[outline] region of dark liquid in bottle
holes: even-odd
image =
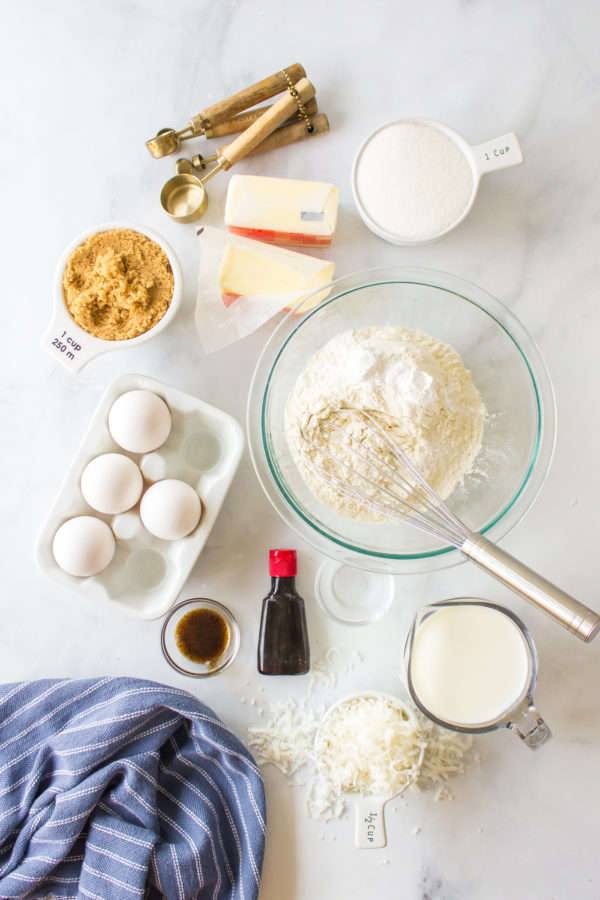
[[[229,629],[227,624],[220,614],[212,610],[199,608],[187,612],[179,621],[175,630],[175,642],[182,655],[193,662],[214,666],[218,661],[227,647],[229,640]]]
[[[258,669],[262,674],[273,675],[294,675],[308,673],[310,666],[310,655],[304,601],[295,591],[295,577],[272,577],[271,592],[263,601],[258,650]]]

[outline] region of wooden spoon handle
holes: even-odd
[[[279,127],[245,156],[251,156],[307,139],[316,135],[328,132],[330,128],[326,114],[319,114],[314,116],[310,116],[308,120],[313,130],[309,132],[305,121],[297,122]],[[221,157],[226,147],[217,149],[217,155]]]
[[[269,107],[264,106],[238,115],[205,130],[205,135],[207,139],[223,137],[232,134],[240,133],[259,118]],[[313,115],[318,112],[317,99],[313,98],[305,104],[305,108],[308,115]]]
[[[304,104],[316,94],[315,87],[306,78],[302,78],[295,86],[296,97],[289,91],[241,134],[237,139],[224,148],[218,159],[219,166],[225,169],[229,168],[249,153],[279,126],[298,111],[298,101]]]
[[[289,84],[283,70],[272,75],[207,108],[190,120],[195,133],[202,133],[207,127],[212,128],[215,124],[225,121],[238,113],[280,93],[288,88]],[[305,71],[301,64],[295,63],[285,69],[292,83],[295,83],[305,76]]]

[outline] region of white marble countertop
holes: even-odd
[[[254,664],[260,602],[268,586],[266,555],[270,546],[296,545],[315,659],[331,645],[360,650],[365,661],[337,685],[341,693],[359,685],[398,691],[401,645],[413,610],[423,602],[459,594],[480,594],[514,608],[532,629],[541,659],[537,703],[554,731],[554,740],[534,754],[506,731],[478,738],[481,763],[452,784],[455,801],[435,803],[429,795],[413,795],[388,810],[388,848],[367,852],[354,850],[349,819],[323,824],[305,816],[303,790],[290,788],[276,770],[265,769],[269,824],[261,900],[318,900],[363,896],[425,900],[575,900],[600,897],[600,786],[598,780],[600,644],[583,645],[476,570],[465,565],[430,575],[398,579],[398,599],[384,620],[365,629],[349,629],[325,620],[311,600],[313,575],[322,558],[285,528],[261,492],[246,452],[218,521],[181,597],[209,595],[228,604],[241,622],[242,650],[230,671],[206,684],[187,681],[164,664],[159,648],[160,621],[140,622],[93,605],[44,577],[33,564],[34,541],[100,395],[117,373],[138,372],[159,378],[244,419],[247,383],[271,326],[213,357],[202,354],[193,327],[197,250],[194,229],[169,222],[158,205],[159,187],[172,171],[173,158],[152,161],[143,143],[166,123],[180,127],[198,110],[295,60],[303,63],[332,126],[328,136],[240,164],[240,171],[330,180],[341,188],[340,224],[330,255],[340,275],[376,264],[420,265],[455,273],[484,287],[513,310],[536,340],[549,366],[558,399],[558,440],[549,478],[535,505],[502,545],[589,604],[597,606],[597,543],[600,333],[598,219],[600,205],[598,5],[582,1],[534,0],[530,3],[445,0],[306,3],[295,7],[267,0],[80,3],[75,0],[8,2],[2,3],[0,70],[3,87],[1,165],[4,337],[2,344],[2,569],[0,671],[2,681],[61,675],[133,674],[185,687],[206,701],[241,736],[258,719],[251,699],[306,691],[306,681],[261,681]],[[85,227],[120,217],[146,224],[164,234],[181,257],[187,283],[182,311],[170,329],[146,346],[98,358],[77,377],[58,366],[38,345],[50,313],[54,265],[66,244]],[[365,135],[378,125],[410,114],[441,119],[475,144],[514,129],[522,141],[526,165],[485,178],[470,218],[438,244],[415,249],[393,247],[366,231],[353,206],[349,177],[353,155]],[[211,181],[208,224],[220,225],[228,175]]]

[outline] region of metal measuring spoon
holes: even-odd
[[[208,138],[217,137],[243,130],[257,118],[257,110],[240,116],[235,115],[263,101],[280,93],[296,82],[305,77],[305,70],[298,62],[235,94],[209,107],[190,119],[186,127],[178,131],[172,128],[161,129],[154,138],[146,142],[146,146],[153,157],[158,159],[176,152],[181,147],[181,142],[197,136],[204,135]]]
[[[221,169],[226,170],[247,155],[270,135],[302,106],[315,95],[315,87],[304,77],[283,97],[269,108],[236,139],[217,153],[215,167],[201,178],[190,173],[187,165],[176,168],[177,174],[166,182],[161,191],[160,200],[164,210],[174,220],[181,223],[187,223],[195,221],[202,216],[208,206],[208,198],[203,185]]]
[[[396,797],[401,796],[414,781],[414,775],[400,790],[388,795],[365,795],[358,792],[347,791],[343,793],[344,799],[354,804],[355,808],[355,847],[362,849],[377,849],[387,846],[387,839],[385,826],[384,809],[386,803]],[[316,734],[314,746],[315,757],[318,765],[324,738],[324,727],[329,717],[337,708],[359,698],[379,698],[387,700],[395,707],[406,713],[407,707],[399,698],[387,693],[373,690],[354,693],[346,696],[337,701],[327,710]],[[416,770],[419,770],[425,750],[423,746],[416,764]]]

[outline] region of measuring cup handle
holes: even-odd
[[[280,125],[298,111],[298,99],[303,105],[316,94],[314,86],[304,77],[295,85],[296,97],[289,92],[272,106],[256,121],[251,125],[234,141],[223,149],[219,157],[219,162],[222,168],[228,169],[245,156],[276,129]]]
[[[530,700],[527,704],[520,708],[512,720],[507,723],[508,727],[516,733],[530,749],[536,750],[552,737],[551,730],[539,713],[533,703]]]
[[[524,155],[516,134],[511,132],[481,144],[471,146],[471,151],[475,165],[480,175],[501,169],[521,165],[524,161]]]
[[[387,843],[384,814],[384,808],[385,802],[378,798],[360,796],[354,802],[356,807],[355,830],[355,846],[360,849],[375,849],[385,847]]]
[[[41,346],[59,363],[73,373],[77,373],[94,358],[107,350],[106,343],[86,333],[76,326],[63,309],[57,307],[54,312],[51,323],[41,339]]]
[[[289,84],[283,70],[266,78],[207,108],[191,121],[195,128],[195,120],[199,120],[200,128],[205,127],[208,121],[209,127],[226,120],[240,112],[247,109],[288,89]],[[293,85],[306,75],[302,64],[296,63],[284,69]]]

